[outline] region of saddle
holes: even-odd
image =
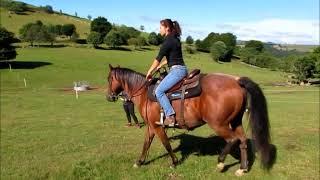
[[[200,95],[201,93],[200,78],[200,70],[198,69],[194,69],[194,70],[190,72],[187,76],[180,81],[170,89],[166,92],[166,94],[170,101],[174,100],[181,99],[182,95],[184,95],[184,99],[195,97]],[[148,88],[148,98],[152,101],[157,102],[157,97],[156,99],[155,91],[156,87],[161,83],[162,78],[154,78],[150,84]],[[184,92],[184,93],[181,92],[185,91]]]
[[[178,126],[185,129],[189,129],[189,128],[185,122],[184,117],[184,101],[186,98],[190,98],[198,96],[201,94],[200,77],[200,71],[199,69],[195,69],[192,71],[184,78],[170,89],[166,92],[166,94],[170,101],[180,99],[180,113],[178,117],[176,119],[178,123]],[[161,78],[157,78],[153,79],[148,88],[148,98],[152,101],[157,101],[156,95],[155,94],[155,90],[156,88],[160,83],[163,78],[159,77]],[[160,122],[164,121],[163,120],[161,115],[160,118]]]

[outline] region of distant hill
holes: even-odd
[[[262,42],[266,45],[264,46],[272,47],[280,51],[295,51],[293,50],[300,52],[311,52],[315,47],[316,49],[317,45],[305,45],[287,44],[279,44],[271,42]],[[239,40],[237,40],[237,45],[241,47],[244,47],[247,41]]]
[[[85,38],[90,31],[90,21],[86,19],[69,15],[65,14],[64,13],[60,15],[60,13],[56,12],[52,14],[47,13],[37,7],[30,5],[28,5],[29,10],[20,15],[13,13],[9,12],[7,8],[0,7],[0,17],[1,19],[0,24],[8,30],[15,33],[17,37],[19,30],[24,24],[31,22],[34,22],[38,20],[42,21],[45,24],[68,24],[70,23],[75,25],[77,33],[79,33],[80,37],[81,38]]]

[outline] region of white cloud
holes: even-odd
[[[182,39],[185,39],[189,34],[195,39],[202,39],[206,37],[210,32],[223,33],[230,32],[236,35],[238,40],[258,40],[266,42],[272,42],[286,44],[319,44],[319,20],[302,20],[280,19],[267,19],[259,21],[235,22],[229,22],[216,24],[209,22],[205,25],[199,24],[190,24],[184,23],[180,24],[183,32]],[[140,19],[142,19],[146,22],[148,22],[146,26],[146,31],[150,32],[152,31],[159,32],[159,22],[156,22],[157,18],[147,18],[141,16]]]
[[[278,43],[299,44],[319,44],[319,22],[314,21],[310,20],[298,20],[276,19],[267,19],[262,21],[252,22],[244,22],[224,23],[225,27],[229,26],[233,27],[232,29],[228,28],[218,28],[222,25],[215,26],[221,31],[230,31],[237,35],[238,39],[245,40],[257,39],[266,42],[270,41]]]

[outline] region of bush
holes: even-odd
[[[8,10],[13,12],[17,14],[19,14],[24,12],[28,9],[26,3],[20,2],[16,2],[12,1],[9,5]]]
[[[246,43],[245,48],[252,48],[259,52],[262,52],[264,48],[264,46],[262,42],[261,41],[251,40]]]
[[[103,43],[103,39],[100,33],[96,32],[91,32],[87,38],[87,43],[92,44],[93,44],[93,45],[95,48],[99,46],[98,45]]]
[[[312,78],[315,70],[315,62],[311,57],[305,56],[306,57],[299,58],[294,64],[294,72],[296,76],[296,78],[300,81],[304,81],[309,78]]]
[[[138,45],[138,42],[137,38],[131,38],[129,39],[128,40],[128,45],[134,46],[135,49]]]
[[[185,49],[187,53],[191,54],[195,54],[196,50],[194,47],[190,46],[186,46],[186,48]]]
[[[78,38],[79,38],[79,34],[77,32],[73,32],[73,34],[71,36],[71,41],[73,42],[77,42]]]
[[[15,42],[14,34],[13,33],[6,30],[5,28],[1,27],[0,28],[0,61],[3,60],[8,60],[13,59],[15,58],[17,54],[15,48],[16,47],[10,46],[12,45],[10,44]]]
[[[115,48],[124,44],[125,42],[125,41],[122,35],[118,32],[114,30],[111,30],[106,36],[104,39],[105,44],[111,46],[113,48]]]
[[[224,61],[226,55],[227,49],[227,48],[224,42],[220,41],[215,42],[212,46],[211,45],[210,51],[212,59],[218,62],[219,61]]]

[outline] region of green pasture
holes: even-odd
[[[44,12],[37,9],[32,9],[29,11],[25,12],[25,14],[21,15],[13,13],[8,13],[10,12],[6,9],[0,6],[0,22],[1,26],[5,27],[7,30],[13,32],[18,37],[19,33],[19,29],[24,25],[28,23],[33,23],[37,21],[38,20],[42,21],[45,25],[51,24],[55,25],[60,24],[75,24],[77,33],[79,33],[81,39],[82,38],[86,38],[90,31],[90,21],[85,19],[82,19],[71,16],[62,15],[54,13],[55,14],[49,14]]]
[[[106,79],[108,70],[108,64],[124,66],[140,72],[145,73],[158,51],[148,49],[132,51],[99,50],[88,48],[64,47],[62,48],[31,48],[17,49],[18,54],[17,61],[11,63],[12,71],[6,63],[1,63],[0,75],[1,79],[0,89],[1,117],[1,179],[216,179],[237,179],[234,173],[239,167],[238,160],[229,155],[225,163],[231,165],[227,172],[221,173],[216,171],[217,160],[218,156],[214,151],[220,148],[218,144],[210,144],[215,138],[214,132],[205,125],[191,132],[180,130],[167,130],[168,135],[182,137],[171,140],[171,143],[179,159],[184,158],[181,164],[173,170],[169,168],[170,160],[159,139],[155,138],[150,150],[146,165],[136,169],[132,167],[141,152],[144,139],[145,126],[140,129],[124,127],[126,120],[121,102],[112,103],[105,100]],[[211,60],[208,54],[199,53],[192,55],[185,54],[186,63],[190,69],[199,68],[206,73],[217,72],[249,77],[261,85],[268,101],[272,141],[278,150],[277,162],[269,173],[260,168],[259,156],[257,156],[249,173],[238,179],[319,179],[319,87],[275,86],[286,82],[285,73],[258,68],[254,68],[237,62],[219,64]],[[74,81],[86,81],[98,89],[87,92],[80,92],[78,100],[72,90]],[[244,117],[243,121],[249,138],[248,122]],[[142,118],[138,116],[141,123]],[[24,83],[26,79],[26,88]]]

